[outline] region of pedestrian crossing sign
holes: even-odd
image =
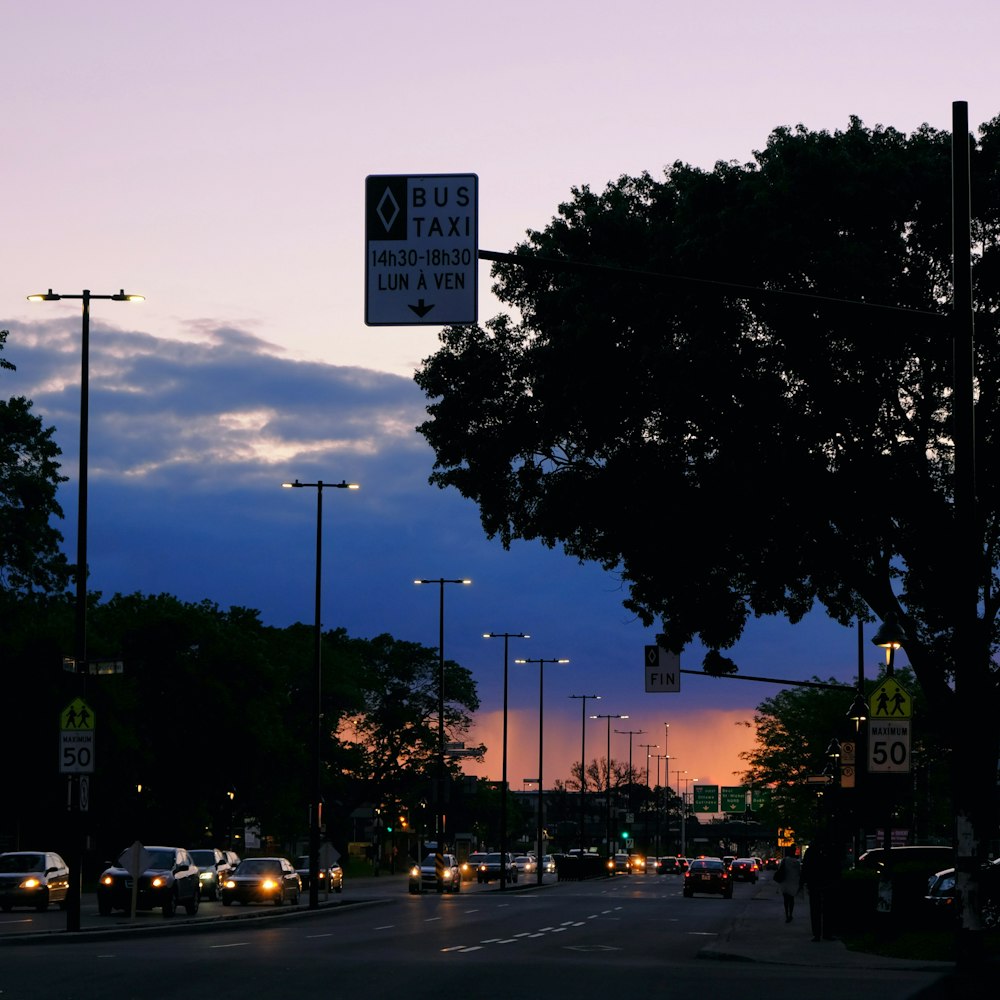
[[[912,715],[912,700],[907,692],[891,677],[886,679],[873,692],[870,703],[871,707],[871,719],[910,719]]]

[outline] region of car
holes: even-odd
[[[725,855],[722,859],[724,865],[728,870],[732,864],[736,860],[735,856]]]
[[[487,853],[478,866],[476,875],[478,884],[485,884],[500,879],[502,870],[506,872],[506,881],[510,883],[516,883],[518,879],[518,870],[509,852],[503,862],[501,853]]]
[[[614,874],[629,874],[631,871],[631,865],[629,855],[625,853],[616,853],[611,860],[613,863],[613,869],[609,864],[609,869]]]
[[[664,856],[656,859],[655,869],[655,873],[659,875],[672,874],[679,874],[682,870],[680,862],[680,858],[673,856]]]
[[[957,927],[961,919],[962,899],[956,884],[956,868],[950,867],[930,876],[924,899],[930,922],[933,926]],[[979,916],[984,926],[991,929],[1000,927],[1000,858],[982,867],[979,876],[979,887],[981,899]]]
[[[519,856],[514,858],[514,863],[517,868],[518,874],[532,874],[536,872],[537,868],[536,861],[532,858],[528,856]]]
[[[178,906],[183,905],[188,915],[196,915],[200,902],[200,873],[198,867],[186,849],[168,846],[151,846],[139,848],[140,868],[136,896],[136,909],[145,911],[160,907],[165,918],[173,917]],[[101,916],[110,916],[114,909],[130,912],[132,904],[134,875],[129,869],[133,861],[134,846],[123,851],[116,862],[105,869],[99,879],[97,889],[98,911]]]
[[[684,876],[683,893],[684,898],[692,898],[696,893],[717,894],[729,899],[733,898],[733,880],[722,859],[717,857],[706,857],[693,860]]]
[[[343,889],[343,871],[341,866],[336,863],[324,864],[320,863],[318,874],[319,881],[318,891],[325,893],[334,892],[340,894]],[[302,855],[295,858],[295,869],[300,879],[302,892],[308,891],[310,883],[310,860],[309,855]]]
[[[470,881],[475,879],[479,863],[486,857],[486,852],[472,852],[466,861],[460,863],[460,873],[463,881]]]
[[[294,905],[298,904],[302,889],[300,877],[289,860],[284,857],[256,857],[243,859],[240,864],[225,880],[222,887],[222,902],[225,907],[237,902],[244,904],[258,902],[265,903],[269,902],[279,906],[289,901]]]
[[[455,855],[428,853],[419,865],[412,865],[409,874],[409,893],[414,894],[429,891],[457,893],[461,891],[461,873],[459,864]]]
[[[629,857],[629,868],[632,873],[643,874],[646,872],[646,859],[644,856],[636,854],[631,854]]]
[[[776,871],[780,863],[780,858],[773,856],[766,859],[764,865],[765,870],[772,871]]]
[[[557,870],[555,857],[552,855],[544,855],[542,861],[543,873],[555,873]]]
[[[736,858],[729,867],[730,875],[734,881],[750,882],[752,885],[757,883],[759,875],[759,867],[755,858]]]
[[[7,913],[15,906],[30,906],[40,912],[46,911],[50,903],[57,903],[61,909],[65,909],[69,885],[69,870],[61,856],[53,852],[37,851],[17,851],[0,854],[0,909]]]
[[[222,883],[233,868],[224,852],[216,848],[193,849],[188,852],[199,869],[199,876],[202,899],[219,900]]]
[[[939,845],[904,845],[891,847],[891,863],[895,869],[902,864],[926,868],[928,876],[947,867],[954,867],[956,855],[954,847]],[[858,857],[856,868],[881,872],[885,861],[885,849],[880,847],[868,850]]]

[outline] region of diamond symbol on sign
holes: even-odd
[[[389,187],[387,186],[377,206],[377,213],[387,232],[390,231],[393,224],[399,213],[400,208]]]

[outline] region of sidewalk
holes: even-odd
[[[807,899],[797,900],[793,922],[785,923],[781,897],[770,877],[759,881],[749,902],[740,914],[717,940],[701,949],[698,957],[706,959],[800,966],[863,969],[934,971],[946,973],[954,969],[953,963],[941,961],[897,959],[864,952],[850,951],[841,940],[812,941]]]

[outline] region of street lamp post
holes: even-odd
[[[656,849],[656,855],[660,856],[662,852],[661,825],[662,814],[663,810],[660,801],[656,801],[655,809],[656,819],[655,837]],[[670,761],[667,754],[661,755],[653,755],[657,762],[656,788],[663,794],[660,782],[660,761]],[[668,776],[665,776],[665,780],[668,780]]]
[[[646,731],[642,730],[632,731],[620,731],[616,729],[616,734],[629,735],[629,752],[628,787],[627,804],[628,812],[631,813],[633,808],[633,799],[632,795],[633,785],[633,772],[632,765],[633,759],[632,755],[634,735],[644,734]]]
[[[613,849],[611,830],[611,762],[610,753],[611,719],[629,719],[629,714],[597,714],[589,717],[593,719],[607,719],[607,742],[606,775],[606,842],[608,850],[608,857],[612,858],[614,853]]]
[[[317,498],[316,529],[315,589],[314,598],[313,733],[312,790],[310,810],[309,866],[310,870],[309,893],[309,909],[317,909],[319,905],[318,895],[320,834],[322,805],[322,732],[323,728],[322,697],[322,635],[321,612],[322,577],[322,501],[324,488],[359,489],[358,485],[343,481],[339,483],[326,483],[322,480],[312,483],[303,483],[296,479],[292,482],[281,483],[283,488],[315,488]]]
[[[566,658],[534,658],[532,659],[516,659],[515,663],[521,664],[532,663],[537,663],[539,667],[539,756],[538,779],[536,877],[538,886],[543,884],[544,866],[542,862],[544,854],[543,850],[544,828],[543,803],[543,689],[544,667],[546,663],[554,663],[563,664],[571,662]],[[501,858],[502,864],[506,860]]]
[[[581,766],[580,789],[580,849],[582,855],[585,850],[585,807],[586,785],[585,742],[586,700],[601,700],[601,695],[569,695],[573,699],[578,699],[582,701],[581,734]]]
[[[659,748],[658,744],[640,744],[640,749],[646,749],[646,776],[645,780],[646,792],[646,806],[644,812],[644,824],[645,850],[648,855],[649,849],[649,826],[648,821],[650,793],[650,787],[649,783],[650,775],[650,749]],[[644,871],[648,874],[648,866]]]
[[[416,579],[412,582],[418,585],[427,584],[437,584],[439,588],[439,664],[438,687],[438,723],[439,735],[438,762],[435,801],[437,853],[444,852],[444,809],[446,790],[445,769],[445,755],[446,747],[444,682],[445,678],[444,634],[444,596],[446,584],[470,585],[472,581],[468,579],[456,579],[436,578],[434,579]]]
[[[681,775],[687,773],[685,769],[675,769],[673,772],[676,778],[677,788],[677,794],[681,804],[680,815],[680,829],[681,855],[686,857],[686,852],[684,849],[684,814],[685,802],[681,790]],[[669,759],[667,764],[668,772],[667,770],[668,784],[669,782]]]
[[[80,422],[79,430],[77,552],[75,579],[74,678],[82,673],[84,686],[87,672],[87,581],[89,386],[90,301],[95,300],[126,301],[143,301],[145,296],[121,292],[113,294],[94,294],[87,288],[79,294],[55,294],[50,287],[47,293],[38,293],[27,296],[28,301],[39,302],[66,300],[80,300],[82,304]],[[74,776],[70,774],[70,796],[75,802],[71,820],[74,828],[69,868],[71,873],[66,905],[68,931],[80,931],[81,874],[83,855],[80,829],[79,793],[73,796]]]
[[[507,785],[508,781],[507,760],[508,738],[508,650],[510,638],[531,638],[527,633],[496,633],[483,633],[483,638],[504,638],[503,705],[502,740],[502,772],[500,826],[500,850],[501,854],[500,877],[500,890],[505,890],[507,882],[507,868],[503,861],[507,852]]]

